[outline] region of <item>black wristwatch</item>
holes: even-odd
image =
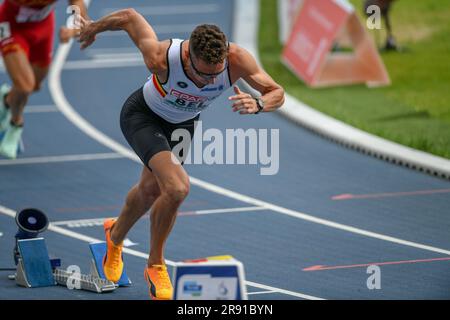
[[[264,101],[260,98],[262,97],[257,97],[259,98],[254,98],[256,102],[258,109],[257,113],[256,111],[255,114],[256,114],[260,113],[264,108]]]

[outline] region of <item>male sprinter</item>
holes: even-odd
[[[129,192],[125,204],[117,221],[107,220],[104,224],[108,250],[103,262],[106,277],[113,281],[118,281],[123,270],[122,251],[122,242],[130,229],[151,207],[151,247],[147,265],[144,272],[152,299],[171,299],[173,290],[164,260],[164,247],[177,215],[177,210],[189,192],[189,177],[180,164],[172,161],[172,149],[176,143],[171,140],[171,133],[179,127],[189,131],[192,137],[194,130],[194,122],[208,105],[239,78],[243,78],[253,87],[263,94],[260,99],[256,99],[234,87],[233,111],[243,114],[251,114],[274,111],[284,103],[284,91],[274,80],[259,67],[253,57],[245,50],[234,44],[229,44],[223,32],[216,25],[199,25],[192,33],[189,40],[174,39],[163,41],[159,41],[153,29],[144,18],[133,9],[126,9],[110,14],[95,22],[83,21],[80,35],[81,49],[86,48],[94,42],[96,34],[109,30],[125,30],[142,54],[146,65],[152,74],[152,78],[128,98],[123,107],[120,119],[121,129],[128,142],[143,162],[144,166],[140,180]]]
[[[0,87],[0,133],[3,137],[0,142],[0,155],[10,158],[16,158],[19,144],[23,130],[23,111],[30,95],[40,89],[42,81],[47,75],[51,61],[55,20],[53,7],[56,0],[5,0],[0,6],[0,49],[6,69],[12,81],[12,89],[6,83]],[[61,42],[66,42],[77,33],[77,30],[62,27],[59,34]],[[86,16],[86,10],[83,0],[69,0],[69,4],[79,6],[81,15]]]

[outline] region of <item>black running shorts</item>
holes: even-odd
[[[172,131],[181,128],[186,129],[190,134],[192,140],[195,128],[195,123],[198,119],[199,115],[193,119],[181,123],[175,124],[166,121],[152,111],[148,106],[144,99],[142,87],[131,95],[126,101],[123,106],[120,117],[120,124],[122,132],[129,144],[144,164],[151,170],[149,166],[149,162],[152,157],[158,153],[164,151],[172,151],[173,147],[181,141],[171,141]],[[181,154],[176,156],[179,159],[186,155]]]

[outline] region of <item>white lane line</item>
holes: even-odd
[[[86,53],[91,59],[98,60],[135,60],[140,59],[142,62],[143,60],[142,54],[135,48],[131,48],[126,47],[122,48],[109,48],[95,49],[91,49]]]
[[[31,106],[27,106],[24,111],[25,114],[40,113],[46,113],[55,112],[59,112],[59,109],[54,105],[35,105]]]
[[[259,291],[257,292],[248,292],[247,295],[254,295],[267,294],[276,293],[276,291]]]
[[[246,212],[253,211],[266,210],[266,209],[262,207],[253,206],[251,207],[241,207],[233,208],[219,209],[201,210],[184,212],[180,212],[181,215],[191,215],[189,214],[196,215],[218,214],[220,213],[233,213]]]
[[[84,219],[72,220],[68,220],[52,222],[52,225],[57,226],[65,226],[69,228],[79,228],[86,227],[103,226],[105,219],[114,218],[118,218],[116,217],[107,217],[103,218]]]
[[[54,156],[38,157],[20,158],[12,160],[0,160],[0,166],[26,165],[31,164],[59,163],[63,162],[86,161],[98,160],[117,159],[121,159],[125,157],[121,154],[115,153],[98,153],[96,154],[86,154],[70,155]]]
[[[177,214],[181,216],[198,215],[221,214],[226,213],[236,213],[256,211],[266,210],[265,208],[257,207],[241,207],[237,208],[213,209],[208,210],[186,211],[181,211]],[[116,217],[107,217],[103,218],[83,219],[71,220],[67,220],[52,222],[53,225],[58,226],[65,226],[71,228],[91,227],[98,226],[102,226],[105,219],[112,218],[118,218]]]
[[[184,33],[189,33],[193,30],[194,30],[197,25],[198,24],[174,24],[172,25],[152,25],[152,27],[158,36],[165,34]],[[111,37],[124,36],[128,36],[127,32],[121,31],[109,31],[107,32],[102,33],[98,36],[103,37]]]
[[[139,51],[134,48],[104,48],[100,49],[91,49],[87,51],[87,55],[92,59],[67,61],[64,65],[64,70],[90,69],[122,67],[141,66],[145,66],[143,58]]]
[[[89,243],[104,241],[99,239],[87,236],[80,233],[65,229],[51,223],[50,222],[48,230],[71,238],[80,240]],[[254,282],[247,281],[244,283],[248,286],[260,288],[267,290],[292,296],[306,299],[317,300],[322,300],[324,299],[292,291],[290,291],[275,287],[265,285]],[[148,260],[148,254],[135,250],[124,247],[123,252],[133,256],[139,257]],[[12,218],[15,218],[16,212],[9,208],[0,205],[0,212]],[[166,264],[170,266],[174,266],[176,262],[166,259]]]
[[[184,5],[179,5],[157,6],[150,6],[134,7],[134,9],[143,15],[157,16],[164,15],[176,15],[197,14],[195,15],[203,14],[207,14],[220,12],[220,5],[214,4],[201,4],[197,5],[191,4]],[[109,14],[115,11],[123,9],[124,8],[106,8],[100,11],[102,16]]]
[[[137,67],[137,66],[145,68],[145,64],[142,57],[127,57],[127,58],[103,60],[83,60],[67,61],[64,65],[64,70],[76,70],[89,69],[112,68]]]
[[[251,205],[265,208],[288,216],[352,233],[376,239],[447,255],[450,255],[450,250],[443,249],[377,233],[343,224],[320,218],[297,211],[289,209],[264,201],[235,192],[193,177],[190,177],[191,184],[210,191]],[[70,50],[73,40],[66,44],[60,45],[57,50],[54,62],[50,70],[49,81],[50,92],[55,103],[61,111],[73,124],[90,137],[107,147],[124,156],[136,162],[141,163],[139,157],[132,151],[106,135],[93,126],[76,112],[67,100],[61,86],[60,76],[63,64]]]
[[[134,47],[119,47],[113,48],[115,47],[111,48],[90,48],[86,50],[86,55],[91,56],[95,56],[99,54],[108,54],[112,55],[119,54],[137,54],[141,55],[138,49]]]
[[[92,57],[94,60],[110,60],[123,59],[128,60],[132,59],[134,60],[139,59],[143,62],[143,58],[142,55],[138,52],[114,53],[106,52],[104,53],[100,53],[92,54],[91,58]]]
[[[265,285],[249,281],[246,281],[246,285],[262,289],[269,291],[275,291],[278,293],[280,293],[305,299],[310,300],[324,300],[324,299],[317,297],[309,295],[304,295],[306,294],[291,291],[287,290],[281,289],[274,290],[274,288],[270,286]]]

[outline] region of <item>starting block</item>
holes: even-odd
[[[106,242],[99,242],[97,243],[93,243],[89,244],[90,249],[93,257],[92,262],[91,270],[91,274],[92,274],[102,279],[106,279],[105,274],[104,276],[103,266],[102,262],[107,250]],[[132,282],[128,277],[124,268],[120,279],[117,283],[118,287],[127,286],[131,286]]]
[[[53,286],[57,284],[54,278],[52,268],[44,238],[33,238],[35,239],[18,240],[17,244],[20,257],[18,260],[17,271],[15,279],[17,284],[29,288]]]
[[[174,300],[248,300],[245,283],[245,276],[243,264],[235,259],[231,256],[214,256],[205,258],[193,260],[188,260],[176,263],[174,267],[173,277],[174,289]]]
[[[45,287],[59,285],[68,287],[69,281],[75,280],[79,286],[74,288],[100,293],[109,292],[113,291],[118,287],[113,282],[100,278],[94,274],[87,275],[81,274],[76,274],[57,268],[61,266],[61,259],[50,259],[48,253],[47,247],[44,238],[34,238],[30,239],[17,240],[18,254],[19,252],[16,274],[8,278],[16,281],[17,285],[29,288]]]
[[[15,264],[17,265],[15,274],[7,276],[10,279],[16,281],[17,285],[29,288],[43,287],[59,285],[65,286],[70,289],[79,289],[91,291],[99,293],[108,292],[115,290],[119,286],[110,281],[99,277],[97,272],[88,275],[82,274],[80,268],[75,265],[70,266],[67,270],[60,269],[61,265],[61,259],[49,257],[48,250],[44,238],[38,236],[38,234],[46,230],[48,225],[48,220],[45,214],[37,209],[29,208],[18,212],[16,216],[16,222],[19,228],[16,237],[16,244],[13,251]]]

